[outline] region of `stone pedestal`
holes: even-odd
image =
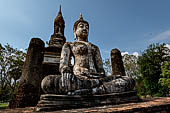
[[[41,95],[40,100],[37,105],[36,107],[36,111],[51,111],[65,109],[70,109],[86,107],[100,106],[103,105],[118,104],[130,102],[138,102],[139,100],[140,99],[136,96],[136,92],[134,91],[130,91],[128,92],[116,93],[100,95],[83,95],[85,96],[79,95],[73,95],[71,96],[67,95],[63,95],[47,94]]]

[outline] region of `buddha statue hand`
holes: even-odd
[[[67,66],[64,66],[62,69],[61,74],[62,72],[62,78],[61,79],[62,83],[61,81],[62,84],[61,85],[63,88],[64,89],[67,91],[71,90],[71,84],[73,76],[72,73],[71,68]]]
[[[62,80],[61,84],[62,82],[62,87],[67,91],[73,90],[72,89],[71,85],[73,77],[71,73],[65,73],[67,72],[63,73],[62,74],[61,82]]]

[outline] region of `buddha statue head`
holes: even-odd
[[[83,19],[82,14],[80,14],[80,16],[79,20],[77,20],[74,24],[74,28],[73,28],[75,40],[84,41],[88,41],[89,26],[88,22],[84,20]]]

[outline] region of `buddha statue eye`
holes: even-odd
[[[82,24],[79,25],[82,29],[84,25]]]
[[[88,29],[88,25],[84,26],[87,28],[85,29]]]

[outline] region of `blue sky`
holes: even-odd
[[[75,21],[79,18],[80,13],[82,13],[85,21],[86,19],[90,25],[89,37],[89,41],[93,43],[99,47],[103,58],[109,58],[111,49],[116,48],[120,49],[123,52],[128,52],[132,54],[134,51],[139,53],[146,49],[151,43],[163,43],[170,44],[170,0],[0,0],[0,43],[4,44],[8,43],[14,47],[20,49],[26,49],[32,37],[37,37],[41,38],[44,42],[49,41],[50,37],[53,32],[53,23],[59,9],[59,6],[61,3],[63,16],[65,20],[66,25],[65,30],[65,36],[68,41],[74,41],[73,30],[73,25]]]

